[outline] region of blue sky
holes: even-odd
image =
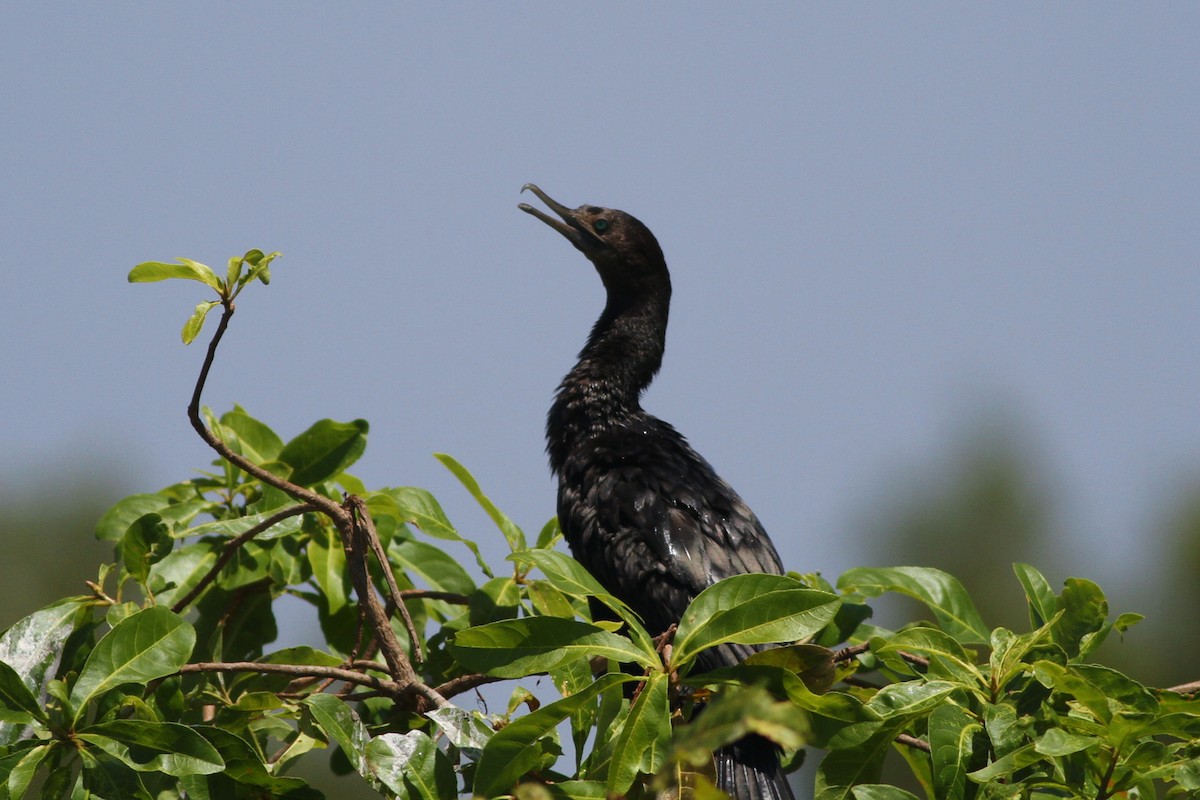
[[[1193,4],[750,4],[466,4],[436,9],[375,4],[75,4],[7,6],[0,13],[0,133],[5,190],[0,199],[6,309],[0,317],[0,487],[14,496],[68,464],[119,475],[132,493],[181,480],[210,459],[183,416],[204,345],[181,346],[177,330],[203,293],[199,284],[127,285],[133,263],[185,256],[218,266],[249,247],[283,251],[272,285],[245,294],[204,399],[219,412],[238,402],[289,438],[320,417],[370,419],[369,450],[355,471],[370,485],[419,485],[433,489],[464,533],[500,552],[500,538],[430,454],[445,450],[471,468],[488,494],[532,532],[553,514],[553,486],[543,456],[543,414],[604,300],[590,266],[559,237],[515,208],[528,180],[569,205],[595,203],[629,210],[656,232],[672,268],[675,294],[665,367],[644,405],[677,426],[758,511],[790,568],[829,574],[878,561],[859,529],[863,508],[906,471],[929,465],[984,408],[1017,417],[1054,477],[1061,549],[1097,580],[1146,569],[1145,540],[1167,497],[1200,480],[1197,224],[1200,177],[1200,6]]]

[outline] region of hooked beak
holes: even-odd
[[[536,217],[559,232],[581,251],[585,251],[598,244],[598,239],[591,231],[581,224],[576,215],[576,211],[568,208],[550,197],[535,184],[527,183],[522,187],[521,192],[530,191],[541,200],[560,217],[561,221],[526,203],[517,204],[519,209]]]

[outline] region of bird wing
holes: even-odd
[[[567,483],[570,488],[560,495],[560,517],[574,554],[606,587],[637,610],[651,628],[662,629],[679,619],[691,598],[722,578],[745,573],[783,573],[781,562],[762,525],[741,498],[672,427],[653,418],[645,425],[597,440],[585,460],[587,474]]]

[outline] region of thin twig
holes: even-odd
[[[1168,688],[1163,691],[1165,691],[1182,694],[1194,694],[1200,691],[1200,681],[1193,681]]]
[[[484,685],[499,681],[504,679],[481,674],[475,674],[452,678],[434,689],[438,694],[444,697],[451,697],[478,687]]]
[[[315,510],[313,506],[305,503],[282,510],[268,518],[226,543],[216,561],[209,571],[186,596],[176,602],[171,609],[174,613],[181,613],[211,583],[239,549],[248,541],[287,518]]]
[[[407,589],[399,592],[401,598],[406,599],[422,599],[442,601],[458,605],[469,605],[470,599],[467,595],[451,592],[420,589]]]
[[[838,663],[849,661],[858,655],[868,651],[870,647],[869,643],[864,642],[857,645],[848,646],[840,650],[836,651],[833,655],[833,660]]]
[[[895,740],[898,743],[903,744],[912,748],[921,750],[925,752],[931,752],[931,748],[928,742],[912,736],[908,734],[899,734]]]
[[[250,672],[285,675],[297,678],[313,678],[337,680],[359,685],[366,686],[394,697],[402,694],[406,689],[397,683],[374,676],[336,667],[309,665],[276,664],[256,662],[200,662],[185,665],[178,671],[182,674],[212,672]]]

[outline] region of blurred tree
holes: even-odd
[[[116,465],[98,453],[93,456],[83,454],[15,475],[10,473],[0,481],[4,488],[0,498],[0,538],[17,558],[0,559],[0,630],[36,609],[69,595],[88,593],[85,581],[95,579],[98,564],[115,560],[111,543],[97,541],[94,532],[97,520],[109,506],[129,492],[136,475],[123,465]]]
[[[985,619],[991,624],[1018,629],[1028,623],[1025,602],[1011,568],[1014,562],[1027,562],[1051,573],[1046,562],[1052,559],[1052,481],[1048,479],[1030,437],[1011,415],[991,414],[964,427],[933,465],[909,468],[889,481],[889,494],[875,502],[863,527],[881,566],[904,564],[938,567],[955,575],[971,590]]]

